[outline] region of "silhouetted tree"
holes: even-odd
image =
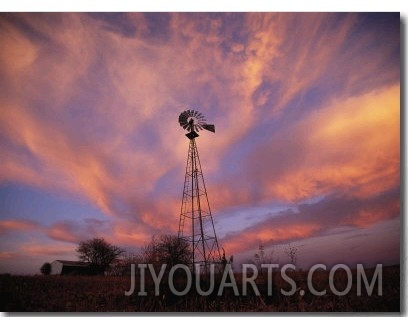
[[[78,247],[76,250],[79,254],[79,258],[83,261],[90,263],[91,271],[95,274],[103,274],[104,272],[113,261],[118,258],[121,254],[125,252],[124,250],[116,246],[112,245],[108,243],[102,238],[96,238],[80,242]]]
[[[285,251],[286,255],[290,258],[291,264],[296,265],[297,257],[298,253],[298,249],[297,247],[290,244],[289,243],[285,249]]]
[[[120,258],[116,259],[110,264],[108,270],[105,272],[109,275],[118,276],[130,276],[131,274],[131,264],[133,264],[137,265],[143,263],[143,259],[141,254],[128,253],[124,253]]]
[[[267,275],[268,269],[264,267],[262,267],[262,264],[273,264],[279,262],[278,259],[275,258],[274,253],[274,249],[271,247],[267,255],[265,252],[265,248],[263,244],[259,244],[258,251],[254,254],[253,258],[248,260],[248,262],[254,264],[257,268],[258,272],[262,278],[267,279]]]
[[[145,263],[153,264],[159,266],[162,264],[166,263],[168,269],[177,264],[184,264],[186,265],[190,263],[192,256],[192,252],[188,243],[184,240],[180,239],[176,236],[170,235],[162,235],[158,237],[153,236],[149,244],[144,248],[143,253],[143,259]]]
[[[40,270],[43,275],[49,275],[51,272],[51,264],[49,262],[45,262],[41,267]]]
[[[274,251],[272,247],[267,255],[265,252],[265,248],[263,244],[260,244],[258,248],[258,252],[254,254],[253,259],[251,262],[257,266],[259,271],[260,269],[261,271],[261,265],[264,264],[270,264],[277,263],[277,259],[275,259],[274,255]]]

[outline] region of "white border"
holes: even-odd
[[[248,1],[226,0],[207,0],[203,1],[193,0],[152,0],[148,1],[126,0],[72,0],[68,1],[50,0],[7,0],[0,3],[0,11],[7,12],[23,11],[26,12],[48,12],[52,11],[67,12],[88,12],[103,11],[107,12],[132,11],[147,12],[160,11],[164,12],[175,11],[183,12],[200,11],[219,11],[223,12],[228,11],[239,11],[243,12],[256,11],[268,11],[277,12],[298,11],[305,12],[309,11],[332,12],[400,12],[405,17],[408,11],[408,2],[397,0],[340,0],[326,1],[318,0],[292,0],[288,1],[268,0],[252,0]]]

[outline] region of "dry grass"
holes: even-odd
[[[125,292],[130,289],[130,277],[60,276],[16,276],[4,275],[0,276],[0,311],[19,312],[131,312],[138,311],[147,312],[154,311],[223,312],[246,311],[256,311],[343,312],[351,311],[368,312],[400,311],[400,270],[399,266],[383,268],[383,296],[378,296],[376,286],[372,295],[368,296],[364,288],[361,296],[357,296],[356,277],[353,270],[353,283],[351,291],[346,296],[338,296],[331,292],[328,281],[328,272],[315,272],[313,283],[315,289],[319,291],[326,289],[326,296],[315,296],[307,289],[306,272],[293,272],[291,278],[295,280],[298,288],[296,293],[292,296],[283,296],[278,290],[282,288],[290,291],[290,286],[278,276],[274,276],[273,295],[267,297],[267,286],[261,278],[256,281],[262,296],[255,296],[248,284],[248,296],[235,296],[230,288],[225,288],[222,296],[216,296],[217,285],[213,294],[205,297],[199,296],[193,291],[182,297],[173,295],[166,282],[160,285],[160,296],[155,296],[152,282],[146,279],[146,290],[149,296],[137,296],[137,290],[130,296],[125,296]],[[338,271],[335,276],[335,287],[340,291],[346,287],[347,277],[345,273]],[[371,282],[373,270],[367,270],[367,276]],[[241,295],[243,291],[237,276],[238,288]],[[176,288],[182,290],[184,285],[182,280]],[[301,289],[305,290],[304,297],[299,294]]]

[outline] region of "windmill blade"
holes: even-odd
[[[187,116],[185,111],[181,113],[179,117],[179,121],[180,125],[185,125],[183,124],[187,123]]]
[[[178,119],[183,121],[187,120],[187,116],[186,113],[183,112],[179,117],[180,118]]]
[[[202,127],[207,130],[212,132],[215,133],[215,126],[212,124],[203,124]]]

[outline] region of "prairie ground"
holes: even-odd
[[[292,272],[288,275],[296,282],[296,290],[292,296],[284,296],[280,290],[290,290],[292,286],[279,276],[274,273],[272,287],[272,295],[268,295],[268,285],[265,279],[260,276],[255,282],[260,294],[256,296],[251,285],[247,282],[247,293],[244,297],[242,290],[242,279],[239,274],[235,274],[239,296],[235,295],[232,287],[225,287],[220,297],[217,294],[220,284],[216,280],[214,290],[209,296],[198,295],[194,287],[184,296],[173,295],[165,275],[160,285],[159,295],[155,295],[155,289],[153,281],[147,275],[145,286],[146,296],[137,295],[140,288],[139,280],[136,276],[135,290],[132,295],[126,297],[125,292],[130,290],[130,277],[98,276],[19,276],[5,274],[0,276],[0,311],[15,312],[143,312],[155,311],[216,312],[251,311],[310,312],[400,312],[400,266],[392,266],[382,268],[382,295],[378,291],[378,279],[369,296],[362,280],[361,285],[361,296],[357,292],[356,272],[352,270],[352,282],[350,291],[341,296],[335,294],[332,290],[329,283],[329,272],[323,271],[313,273],[313,288],[320,292],[326,290],[325,296],[314,296],[307,285],[307,272]],[[339,270],[334,276],[334,287],[340,292],[347,288],[348,277],[346,273]],[[184,290],[186,284],[185,279],[178,277],[174,284],[178,291]],[[374,269],[366,269],[366,274],[368,281],[372,281]],[[209,289],[203,286],[203,290]]]

